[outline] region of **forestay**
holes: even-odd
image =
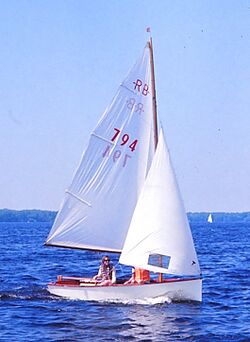
[[[47,245],[110,251],[121,251],[136,203],[150,165],[153,148],[152,101],[150,90],[151,81],[149,48],[147,45],[142,56],[131,70],[119,88],[112,102],[105,112],[91,135],[88,145],[70,186],[66,191],[64,200],[46,242]]]
[[[200,269],[189,225],[173,169],[171,163],[170,156],[164,138],[163,132],[161,131],[156,152],[144,186],[141,192],[131,223],[121,256],[119,261],[124,264],[134,266],[156,272],[167,273],[181,275],[200,275]]]

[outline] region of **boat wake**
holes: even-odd
[[[133,304],[142,305],[146,305],[165,304],[165,303],[170,304],[173,302],[172,301],[169,297],[163,296],[160,297],[150,298],[125,300],[107,300],[101,302],[104,303],[117,303],[127,305],[135,305]]]
[[[31,300],[50,299],[54,299],[54,296],[48,295],[48,291],[44,288],[40,288],[34,287],[30,289],[26,288],[22,288],[16,289],[13,291],[5,291],[1,293],[0,294],[0,301],[9,300]]]

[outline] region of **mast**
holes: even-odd
[[[154,133],[154,137],[155,149],[156,149],[158,142],[158,132],[157,115],[157,111],[156,94],[155,79],[154,64],[153,47],[152,38],[150,35],[150,41],[149,39],[148,45],[150,52],[150,57],[151,75],[151,84],[152,92],[153,110],[153,115]]]
[[[150,52],[150,56],[151,76],[151,84],[152,92],[153,112],[153,117],[154,133],[154,137],[155,151],[158,143],[158,131],[157,112],[156,92],[155,79],[154,62],[153,47],[152,38],[150,34],[150,39],[148,43],[148,45]],[[160,282],[164,281],[163,280],[163,274],[161,273],[159,273],[158,280]],[[163,257],[159,256],[159,265],[162,266],[162,258]],[[147,32],[150,32],[150,28],[149,29],[148,27]]]

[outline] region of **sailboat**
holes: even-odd
[[[120,253],[119,263],[159,274],[158,279],[151,279],[149,283],[135,284],[125,284],[121,280],[110,286],[98,286],[91,278],[58,276],[56,281],[48,284],[48,291],[52,294],[72,299],[107,301],[117,301],[165,298],[176,301],[202,301],[202,278],[190,228],[166,143],[163,128],[158,126],[152,37],[150,37],[140,57],[120,85],[117,92],[90,136],[89,142],[69,188],[65,192],[63,202],[45,244],[51,246]]]
[[[208,223],[213,223],[213,221],[212,214],[210,213],[207,220]]]

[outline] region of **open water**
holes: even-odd
[[[1,245],[0,262],[0,341],[128,341],[250,341],[250,302],[249,275],[250,255],[249,251],[250,241],[250,224],[192,224],[192,230],[200,263],[203,273],[203,300],[202,304],[192,303],[164,303],[154,304],[147,302],[143,304],[83,302],[60,299],[49,294],[46,289],[47,282],[55,279],[58,274],[88,276],[96,273],[101,255],[88,252],[44,247],[43,243],[51,227],[49,223],[0,223],[0,241]],[[118,274],[123,275],[126,270],[118,268]],[[117,257],[112,256],[115,262]]]

